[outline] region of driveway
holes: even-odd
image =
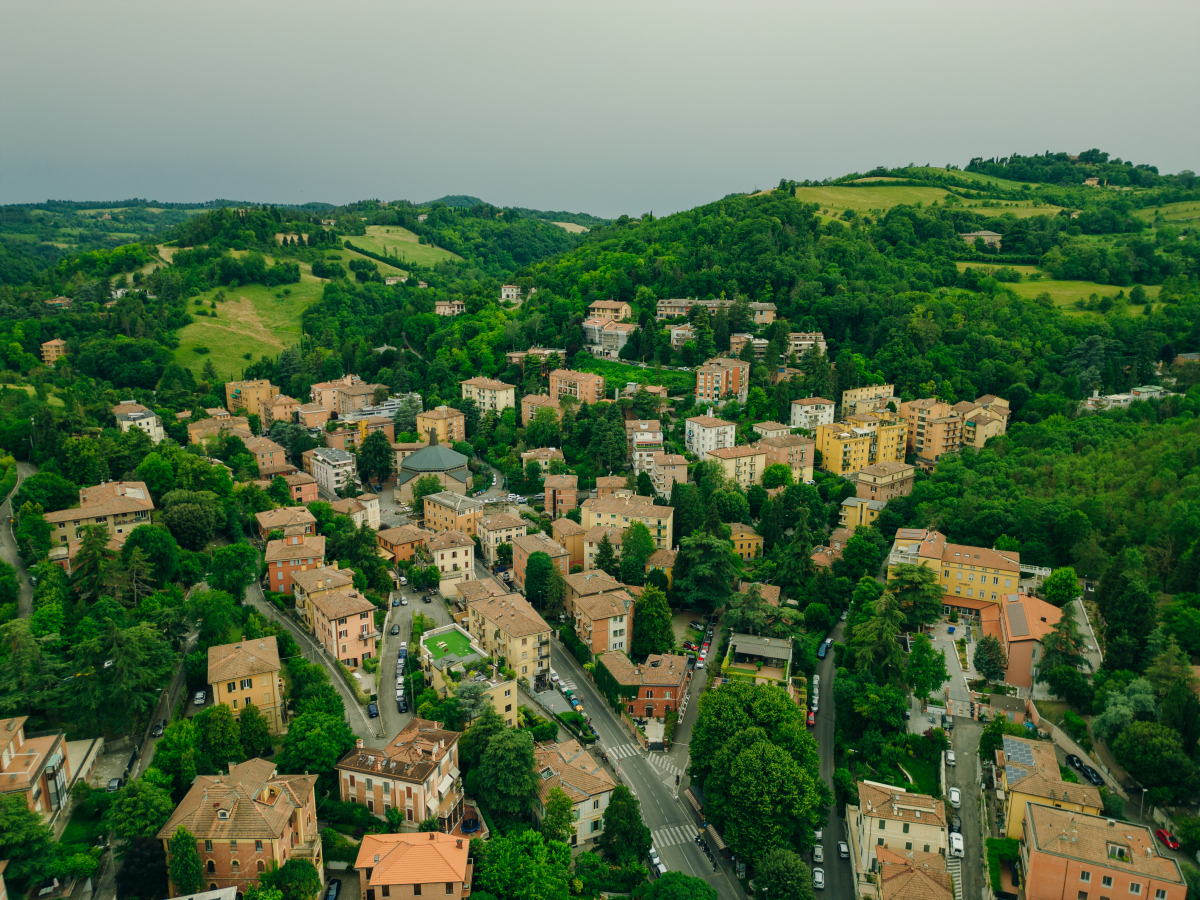
[[[5,523],[4,527],[0,527],[0,558],[14,567],[17,571],[19,588],[18,613],[19,617],[27,617],[31,614],[33,589],[29,582],[28,572],[19,554],[14,534],[15,523],[13,522],[12,497],[16,493],[24,479],[39,472],[37,466],[24,462],[17,462],[18,479],[12,493],[0,506],[0,513]]]
[[[950,699],[955,704],[954,711],[969,710],[970,694],[954,640],[962,636],[962,626],[954,626],[957,632],[953,635],[948,634],[948,624],[944,621],[934,623],[931,642],[935,650],[943,650],[946,657],[946,664],[949,680],[942,690],[941,695],[945,698],[947,690]],[[968,659],[972,648],[968,642]],[[966,705],[958,707],[959,703]]]

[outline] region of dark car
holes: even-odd
[[[122,778],[118,777],[114,777],[108,782],[107,791],[108,793],[118,792],[121,788],[123,784]]]
[[[1094,786],[1099,787],[1105,784],[1104,780],[1096,770],[1089,766],[1085,765],[1079,770],[1086,780]]]
[[[369,717],[374,718],[379,717],[379,710],[377,705],[374,701],[368,704],[368,713]]]
[[[165,718],[161,722],[155,725],[151,732],[152,736],[156,738],[161,737],[164,733],[166,725],[168,724]]]
[[[401,604],[399,598],[392,598],[392,607],[395,608],[399,607]]]
[[[960,816],[954,815],[951,821],[951,833],[961,833],[961,825],[962,825]]]
[[[699,621],[695,620],[690,623],[690,626],[694,629],[703,632],[705,627],[703,623]]]
[[[390,635],[400,635],[400,628],[399,624],[394,624],[390,630]]]
[[[337,900],[340,892],[341,882],[339,879],[333,879],[329,882],[325,898],[325,900]]]
[[[826,659],[827,653],[827,645],[823,642],[819,647],[817,653],[818,658],[822,660]]]
[[[941,727],[945,730],[952,730],[954,726],[953,719],[951,716],[943,714],[941,717]]]
[[[1084,764],[1080,758],[1073,754],[1068,754],[1065,759],[1067,765],[1079,771]]]
[[[408,709],[406,699],[403,695],[397,699],[397,706],[398,712],[403,713],[407,713]]]
[[[427,604],[432,603],[432,594],[426,594],[423,598],[423,602]]]

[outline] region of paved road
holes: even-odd
[[[955,716],[951,740],[957,759],[956,767],[947,767],[947,785],[958,787],[961,793],[961,807],[957,810],[947,807],[948,816],[959,815],[962,820],[962,831],[966,856],[962,861],[961,875],[964,900],[974,900],[983,896],[982,865],[984,799],[981,783],[981,768],[978,753],[979,742],[983,727],[980,723],[965,716]]]
[[[820,679],[818,690],[819,704],[814,733],[819,749],[821,779],[832,792],[835,763],[835,706],[833,700],[833,686],[836,675],[834,653],[830,651],[825,660],[818,662],[816,673]],[[854,878],[850,861],[841,859],[837,855],[838,841],[848,841],[844,820],[837,815],[835,806],[824,829],[821,844],[824,851],[824,862],[818,865],[824,869],[826,882],[825,895],[830,900],[852,900],[854,893]],[[830,636],[834,641],[841,641],[845,625],[839,621]],[[815,865],[810,856],[806,861],[810,866]]]
[[[28,579],[28,573],[20,556],[13,533],[13,514],[10,495],[0,506],[0,515],[4,522],[4,527],[0,527],[0,556],[3,560],[16,568],[18,575],[19,588],[18,615],[22,617],[28,617],[32,610],[32,598],[33,590]],[[38,472],[38,468],[32,464],[24,462],[17,462],[18,482],[13,491],[14,496],[22,480]]]
[[[401,642],[408,642],[410,655],[416,655],[416,650],[411,641],[413,613],[418,611],[435,620],[438,626],[451,624],[452,620],[444,600],[438,595],[429,603],[423,602],[421,593],[412,592],[406,587],[392,593],[392,598],[405,597],[410,602],[406,606],[390,607],[385,625],[380,665],[377,678],[377,693],[385,739],[390,740],[406,726],[415,713],[413,696],[408,698],[409,713],[399,713],[395,699],[395,674],[396,660]],[[390,633],[393,625],[400,625],[400,633],[394,636]]]
[[[743,896],[723,867],[716,872],[694,840],[699,828],[691,806],[679,795],[675,780],[677,775],[682,775],[687,763],[687,740],[690,733],[690,722],[696,718],[703,679],[694,677],[684,721],[677,730],[676,742],[670,753],[645,753],[638,748],[630,734],[596,691],[573,656],[564,646],[556,642],[552,646],[552,664],[561,678],[573,683],[600,738],[598,746],[606,751],[611,764],[619,766],[619,777],[638,797],[644,823],[650,828],[654,846],[666,868],[706,879],[725,900],[736,900]]]

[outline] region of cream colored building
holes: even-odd
[[[492,379],[481,377],[476,377],[461,383],[462,398],[474,400],[481,416],[491,410],[499,414],[505,409],[515,408],[515,386]]]
[[[902,564],[927,566],[937,571],[944,596],[943,604],[948,608],[956,608],[963,614],[978,618],[982,610],[998,605],[1005,595],[1016,593],[1020,588],[1021,566],[1019,552],[947,543],[945,536],[935,530],[915,529],[898,529],[888,560],[888,578],[894,577],[894,567]]]
[[[747,488],[753,484],[759,483],[766,465],[766,451],[757,446],[744,445],[717,449],[707,452],[708,460],[718,462],[724,470],[726,476],[743,488]]]
[[[619,528],[623,531],[633,522],[641,522],[645,524],[659,549],[669,549],[672,542],[674,509],[668,506],[655,506],[650,498],[634,496],[627,499],[585,500],[582,505],[582,525],[589,529],[601,525]]]
[[[551,791],[556,788],[563,790],[572,801],[575,833],[569,838],[572,846],[598,837],[603,832],[603,817],[616,783],[594,758],[575,740],[565,742],[540,744],[535,747],[535,768],[539,774],[538,797],[534,804],[533,815],[539,822],[544,818]]]
[[[878,847],[886,847],[894,852],[947,853],[949,842],[948,822],[944,802],[928,796],[908,792],[901,788],[872,781],[861,781],[857,783],[859,804],[846,806],[846,824],[850,839],[852,864],[859,879],[874,871]]]
[[[208,682],[213,691],[213,703],[226,704],[232,708],[235,718],[252,703],[266,718],[274,735],[285,731],[285,717],[282,699],[282,682],[280,678],[280,664],[276,639],[273,635],[255,640],[246,640],[239,643],[215,646],[208,649]]]
[[[442,532],[427,540],[427,548],[441,574],[439,589],[443,596],[451,598],[457,596],[458,583],[470,581],[474,578],[474,555],[475,545],[471,537],[460,531],[451,530]]]
[[[465,415],[460,411],[448,406],[443,405],[431,410],[418,413],[416,417],[416,426],[418,435],[427,439],[431,430],[436,433],[439,444],[449,444],[466,440],[465,427]]]
[[[794,483],[804,483],[812,480],[815,456],[815,443],[812,439],[788,433],[782,436],[766,437],[755,445],[766,453],[764,468],[781,464],[789,467]]]
[[[632,311],[630,304],[622,301],[596,301],[589,306],[589,313],[591,317],[605,319],[619,322],[631,317]]]
[[[47,513],[44,517],[51,527],[51,544],[65,545],[76,538],[77,530],[86,525],[103,525],[107,527],[109,536],[126,535],[138,526],[150,523],[154,505],[149,491],[144,482],[106,482],[101,485],[79,489],[80,507]]]
[[[279,388],[264,380],[226,382],[225,386],[226,400],[226,409],[233,413],[243,409],[250,415],[258,415],[262,418],[273,397],[280,393]]]
[[[480,501],[449,491],[443,491],[435,494],[426,495],[423,501],[424,523],[428,530],[438,532],[453,530],[460,531],[468,535],[476,535],[478,522],[482,515],[483,505]]]
[[[525,520],[511,514],[495,514],[480,518],[478,522],[478,534],[484,559],[489,566],[496,563],[498,545],[506,543],[511,544],[514,538],[526,535],[527,527]]]
[[[595,558],[606,535],[617,556],[619,557],[623,531],[619,527],[596,526],[583,533],[583,549],[584,557],[583,568],[585,572],[596,569]]]
[[[667,499],[671,496],[673,487],[676,482],[687,484],[687,473],[688,467],[686,457],[679,454],[670,454],[662,451],[652,454],[651,461],[650,475],[656,494]]]
[[[41,348],[41,357],[43,362],[47,365],[52,365],[60,358],[66,355],[68,351],[68,345],[66,341],[58,338],[42,343]]]
[[[550,645],[552,629],[524,597],[516,593],[506,593],[501,595],[481,596],[468,600],[468,626],[473,639],[489,656],[502,655],[519,677],[528,678],[532,685],[537,676],[548,672],[550,668]]]
[[[879,404],[886,405],[895,395],[894,385],[887,384],[883,385],[872,385],[844,391],[842,399],[842,411],[844,416],[857,412],[877,409]],[[860,411],[859,404],[866,404]]]
[[[353,590],[353,579],[354,571],[350,569],[339,569],[336,559],[326,567],[307,569],[294,573],[292,578],[293,596],[296,601],[296,609],[302,615],[309,630],[315,634],[316,625],[313,613],[313,600],[330,593]]]

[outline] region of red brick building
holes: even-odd
[[[637,688],[637,699],[626,700],[628,711],[631,716],[663,719],[670,712],[678,710],[680,702],[687,691],[691,673],[685,656],[650,654],[642,665],[634,665],[624,652],[618,650],[605,653],[600,659],[618,684],[627,689]]]
[[[549,475],[544,479],[545,501],[544,508],[547,515],[553,518],[565,517],[566,512],[578,506],[577,492],[578,484],[578,475]]]

